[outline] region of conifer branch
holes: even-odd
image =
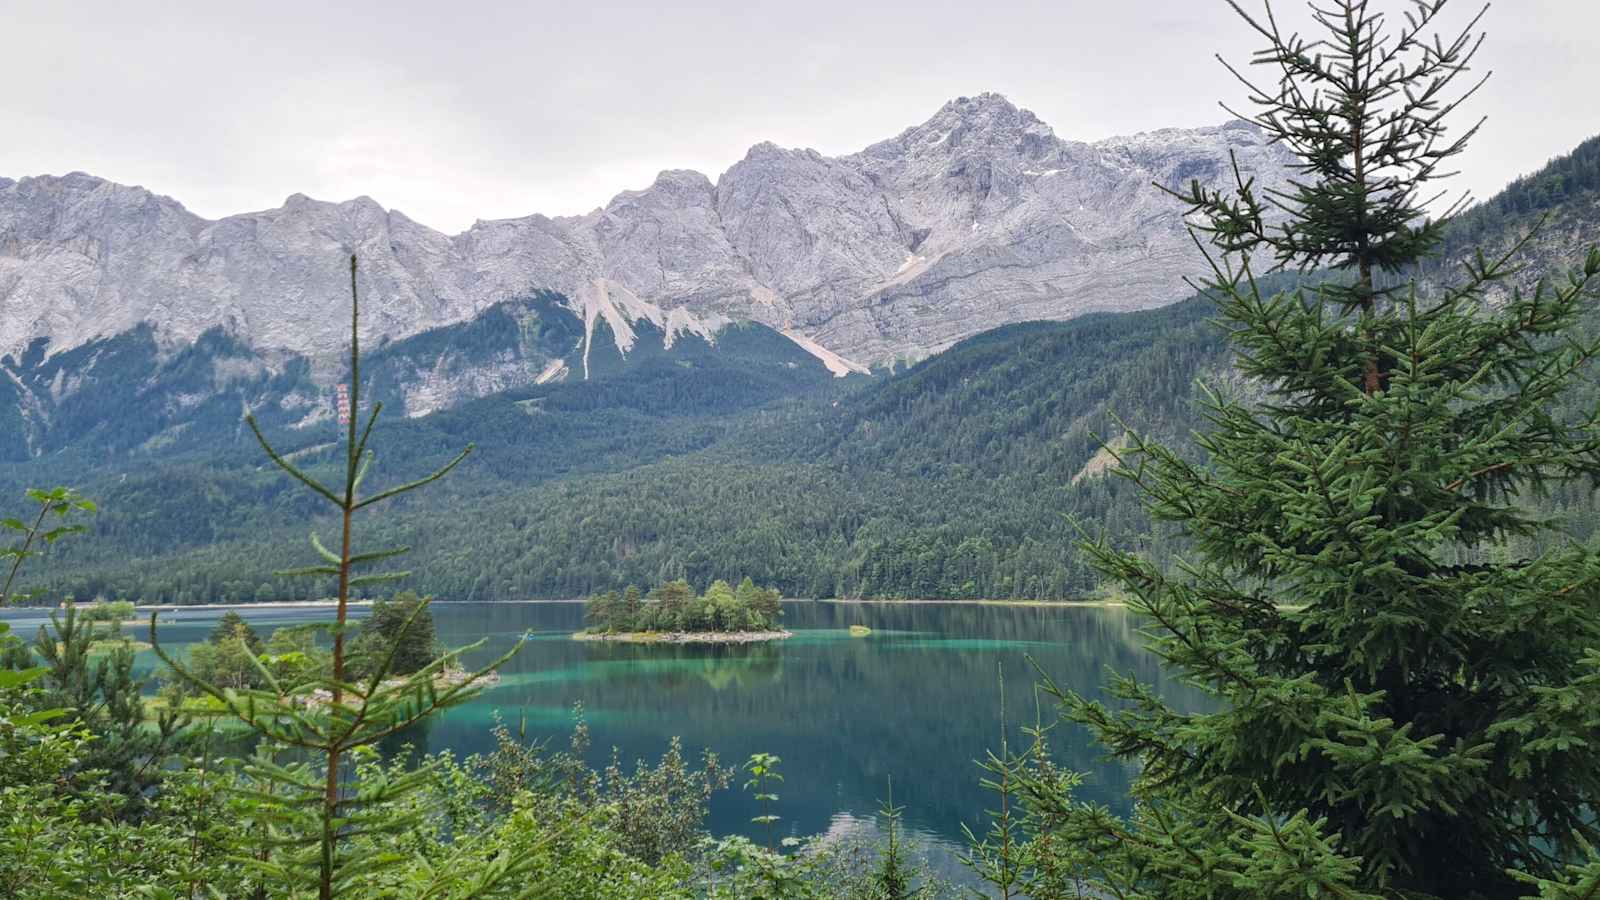
[[[352,556],[349,561],[352,566],[364,564],[402,555],[409,552],[412,547],[405,546],[396,548]]]
[[[375,403],[361,437],[355,448],[354,456],[359,458],[364,455],[372,432],[383,406],[382,401]]]
[[[309,487],[335,505],[342,505],[343,501],[328,488],[300,470],[275,450],[265,437],[251,413],[244,418],[263,449],[271,460],[290,475]]]
[[[442,478],[468,457],[473,450],[473,445],[469,444],[464,450],[448,463],[432,474],[421,479],[392,488],[358,502],[354,504],[353,509],[358,510],[386,499],[417,489]]]

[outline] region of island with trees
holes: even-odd
[[[684,579],[665,583],[645,594],[632,585],[623,592],[611,591],[594,595],[586,600],[585,617],[588,627],[574,635],[574,639],[647,643],[747,643],[786,639],[792,634],[781,627],[781,594],[776,588],[759,588],[746,576],[735,588],[723,580],[716,580],[699,596]]]

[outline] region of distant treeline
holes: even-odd
[[[1487,253],[1536,216],[1563,208],[1570,208],[1581,214],[1583,206],[1600,199],[1600,135],[1585,141],[1569,154],[1555,158],[1539,171],[1515,180],[1500,193],[1468,210],[1450,223],[1441,257],[1454,259],[1471,248],[1483,247]]]

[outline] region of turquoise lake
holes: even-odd
[[[1035,718],[1035,665],[1064,687],[1099,695],[1107,669],[1134,674],[1180,700],[1185,688],[1166,682],[1156,659],[1141,649],[1135,618],[1120,609],[952,604],[839,603],[785,602],[784,624],[796,633],[790,640],[761,645],[702,647],[603,644],[569,639],[582,622],[582,606],[574,603],[440,603],[433,605],[439,639],[452,647],[487,637],[478,659],[502,652],[528,633],[525,648],[503,670],[500,684],[407,736],[428,752],[450,749],[461,755],[492,749],[491,727],[498,713],[514,730],[525,717],[529,736],[565,746],[573,704],[581,703],[593,738],[592,764],[603,764],[616,746],[625,760],[655,759],[676,735],[692,757],[709,748],[730,764],[759,751],[782,757],[781,828],[797,836],[870,827],[890,779],[909,828],[938,855],[960,842],[963,823],[981,834],[995,799],[981,788],[977,761],[999,746],[1003,727],[1016,747]],[[1084,733],[1061,725],[1050,738],[1057,761],[1090,777],[1081,797],[1123,809],[1132,768],[1104,761]],[[715,833],[757,833],[748,820],[759,813],[737,786],[713,799],[709,828]],[[162,612],[161,638],[174,646],[204,639],[219,609]],[[329,619],[328,609],[238,609],[264,635],[279,625]],[[12,610],[5,615],[19,636],[31,638],[43,617]],[[873,629],[868,637],[852,637],[847,629],[856,623]],[[1053,707],[1042,699],[1038,714],[1053,720]],[[1001,675],[1005,683],[1006,717],[1001,719]]]

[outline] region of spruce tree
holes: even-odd
[[[351,300],[350,402],[340,483],[331,488],[276,451],[250,415],[245,418],[270,461],[337,509],[341,531],[337,552],[327,548],[313,530],[309,540],[321,564],[280,574],[337,580],[335,621],[327,628],[333,645],[328,670],[294,666],[277,672],[253,656],[261,686],[235,690],[209,682],[171,658],[159,644],[154,613],[150,620],[150,640],[157,654],[183,682],[220,702],[229,714],[266,738],[266,748],[243,768],[249,787],[241,793],[269,826],[260,856],[248,861],[266,881],[291,886],[292,891],[313,890],[324,900],[360,889],[405,858],[387,853],[357,855],[342,846],[356,836],[402,834],[429,813],[415,798],[434,776],[430,763],[408,773],[379,767],[353,785],[350,769],[357,755],[441,710],[465,702],[481,690],[483,678],[522,648],[522,642],[484,667],[451,679],[436,678],[484,641],[446,653],[401,677],[396,666],[407,651],[407,636],[427,612],[428,599],[410,604],[401,623],[388,622],[388,645],[358,661],[347,641],[349,607],[353,590],[405,578],[408,572],[371,572],[367,569],[408,552],[405,547],[357,551],[354,526],[357,512],[437,481],[469,456],[471,445],[431,475],[362,496],[360,491],[376,457],[369,444],[383,404],[375,402],[364,426],[358,431],[361,389],[357,259],[349,260]],[[471,860],[475,871],[496,882],[515,878],[532,860],[532,849]],[[296,760],[281,765],[277,752],[290,751]]]
[[[65,773],[72,778],[94,776],[119,802],[106,810],[119,817],[136,818],[144,812],[151,790],[161,782],[165,762],[189,721],[174,710],[162,710],[151,717],[143,697],[146,680],[135,675],[135,651],[114,622],[109,630],[84,617],[70,601],[63,610],[52,614],[48,625],[40,627],[29,654],[9,654],[11,666],[26,669],[39,664],[41,675],[34,686],[41,690],[35,701],[45,707],[69,710],[80,732],[93,737],[79,749]]]
[[[263,648],[263,644],[259,636],[251,625],[235,611],[229,609],[220,618],[207,637],[207,643],[218,644],[231,639],[242,640],[252,653],[259,654]]]
[[[901,821],[903,817],[903,807],[895,805],[893,801],[892,778],[888,782],[887,797],[880,806],[880,814],[884,821],[886,832],[872,885],[875,890],[874,900],[915,900],[922,892],[915,887],[916,871],[906,858],[901,831]]]
[[[1087,725],[1114,756],[1140,765],[1131,819],[1073,803],[1061,783],[1017,767],[1035,841],[1050,845],[1048,883],[1092,885],[1089,895],[1129,897],[1518,897],[1536,884],[1551,897],[1595,874],[1577,867],[1600,834],[1600,553],[1567,537],[1560,522],[1531,514],[1529,500],[1564,482],[1593,483],[1600,470],[1598,416],[1557,417],[1558,401],[1588,376],[1600,342],[1580,332],[1582,312],[1600,268],[1600,251],[1590,250],[1575,270],[1533,283],[1511,254],[1467,259],[1449,284],[1415,278],[1449,226],[1433,187],[1476,129],[1447,134],[1446,119],[1479,84],[1469,67],[1482,40],[1477,18],[1439,38],[1446,0],[1409,0],[1398,22],[1366,0],[1324,0],[1311,6],[1313,37],[1287,34],[1270,8],[1256,16],[1229,2],[1267,46],[1253,60],[1260,79],[1234,68],[1259,110],[1251,120],[1299,159],[1291,186],[1269,190],[1240,175],[1228,191],[1191,185],[1181,194],[1213,269],[1204,284],[1237,351],[1236,367],[1261,392],[1249,401],[1206,390],[1201,463],[1136,435],[1120,454],[1120,474],[1139,486],[1151,515],[1185,535],[1192,555],[1173,570],[1097,541],[1086,549],[1149,621],[1152,646],[1174,672],[1213,695],[1214,708],[1180,711],[1131,677],[1113,679],[1114,706],[1056,689],[1068,718]],[[1276,269],[1319,274],[1286,291],[1267,291],[1260,277]]]

